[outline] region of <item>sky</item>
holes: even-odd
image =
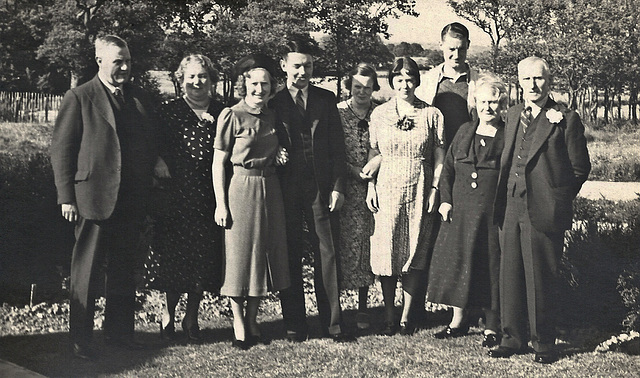
[[[443,27],[449,23],[457,21],[468,27],[470,31],[471,49],[475,46],[490,46],[490,37],[474,25],[456,15],[448,5],[446,0],[416,0],[416,11],[420,14],[419,17],[403,16],[397,19],[392,18],[388,20],[390,37],[388,43],[397,43],[405,41],[411,43],[420,43],[425,47],[438,44],[440,40],[440,33]]]

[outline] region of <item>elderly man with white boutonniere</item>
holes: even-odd
[[[503,338],[500,346],[488,352],[492,358],[505,358],[526,351],[530,339],[535,352],[534,362],[546,364],[555,362],[558,358],[555,348],[555,296],[559,260],[563,249],[564,232],[572,226],[572,202],[587,178],[591,168],[584,132],[584,127],[577,113],[555,102],[550,96],[550,75],[548,63],[539,57],[528,57],[518,63],[518,79],[523,91],[524,102],[509,109],[506,117],[505,142],[500,164],[501,168],[494,206],[494,219],[498,223],[501,249],[500,295]]]

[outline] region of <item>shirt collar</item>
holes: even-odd
[[[98,75],[99,78],[102,83],[110,92],[110,93],[115,94],[116,89],[120,89],[124,95],[124,93],[123,86],[116,87],[110,84],[105,81]]]
[[[525,101],[525,108],[527,107],[531,107],[531,112],[532,118],[530,119],[535,119],[540,113],[548,101],[548,96],[544,101],[541,106],[533,102],[531,102]]]
[[[458,73],[451,69],[451,72],[445,73],[445,67],[444,63],[441,67],[441,69],[439,72],[439,78],[438,82],[440,82],[446,78],[450,78],[453,82],[457,82],[461,77],[465,76],[466,81],[470,80],[469,79],[470,68],[468,64],[465,63],[466,67],[465,71],[461,73]]]
[[[288,87],[289,92],[291,95],[292,99],[294,99],[294,103],[298,92],[301,89],[299,89],[292,85],[288,83]],[[302,89],[302,97],[306,105],[308,96],[309,87],[308,85]]]

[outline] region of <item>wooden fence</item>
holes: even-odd
[[[11,122],[31,122],[38,123],[54,121],[57,115],[63,96],[40,93],[20,92],[4,92],[0,91],[0,121]]]

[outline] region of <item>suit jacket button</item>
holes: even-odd
[[[477,179],[478,175],[477,172],[472,172],[471,174],[471,178],[473,179]]]
[[[478,185],[477,184],[475,181],[471,183],[471,187],[474,189],[476,189]]]

